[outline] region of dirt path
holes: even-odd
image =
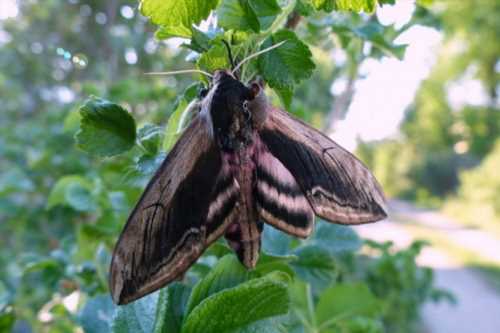
[[[422,313],[424,324],[429,333],[500,333],[500,293],[489,285],[475,270],[465,267],[462,256],[466,253],[471,256],[476,256],[484,262],[500,265],[500,240],[482,231],[467,229],[449,219],[435,211],[419,209],[407,203],[393,200],[390,204],[390,219],[374,224],[355,227],[362,237],[382,241],[392,240],[397,247],[407,247],[415,238],[431,239],[432,245],[424,249],[418,259],[419,264],[434,268],[436,285],[451,291],[457,299],[457,305],[451,305],[445,302],[438,304],[429,303],[425,305]],[[456,250],[451,253],[450,248]]]

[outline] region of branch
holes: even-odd
[[[286,28],[292,30],[294,30],[300,22],[302,17],[297,11],[293,11],[289,16],[285,25]]]
[[[331,135],[335,131],[335,127],[338,120],[343,119],[348,111],[355,93],[355,89],[354,87],[356,80],[356,76],[350,76],[347,83],[345,90],[339,95],[335,98],[331,109],[326,118],[324,126],[324,131],[327,135]]]

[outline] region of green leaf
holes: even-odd
[[[249,279],[249,272],[245,268],[233,254],[227,255],[220,259],[210,272],[201,280],[194,287],[189,300],[186,314],[189,314],[198,304],[211,295],[226,289],[234,287],[241,283]]]
[[[192,36],[191,41],[189,45],[189,47],[199,53],[202,53],[206,51],[210,48],[212,38],[206,33],[200,30],[193,26],[192,31]]]
[[[273,35],[262,44],[261,49],[269,47],[283,41],[287,41],[283,45],[268,52],[263,54],[259,58],[258,65],[261,73],[265,80],[271,87],[276,89],[281,92],[286,91],[293,91],[293,87],[302,80],[310,77],[315,66],[312,60],[312,55],[308,47],[296,36],[294,32],[286,30],[281,30]],[[290,97],[289,94],[285,96],[284,102],[289,104]]]
[[[12,306],[8,306],[2,307],[0,303],[0,332],[12,332],[13,327],[16,320],[15,314]]]
[[[295,279],[289,286],[289,293],[292,306],[295,313],[299,315],[299,319],[304,325],[302,326],[309,326],[309,324],[314,322],[313,314],[310,309],[313,305],[310,285],[303,281],[299,279]]]
[[[157,311],[157,307],[159,296],[159,292],[155,292],[138,300],[126,305],[119,306],[113,319],[111,327],[111,331],[114,333],[126,333],[130,332],[145,333],[153,332]]]
[[[80,129],[76,134],[76,138],[77,146],[90,154],[94,154],[103,157],[116,155],[124,152],[130,149],[134,146],[136,138],[136,125],[132,116],[124,109],[121,106],[99,98],[91,97],[79,110],[81,116]]]
[[[197,67],[210,73],[212,73],[218,69],[230,69],[231,67],[228,56],[228,52],[225,46],[220,43],[215,45],[214,45],[206,52],[201,55],[197,62]]]
[[[70,111],[66,116],[64,120],[63,127],[65,132],[72,133],[76,133],[79,128],[80,121],[81,117],[80,113],[75,111]]]
[[[0,279],[0,332],[12,332],[12,329],[16,320],[16,318],[13,306],[10,304],[12,296],[7,289],[4,283]]]
[[[185,285],[178,282],[174,282],[167,287],[160,290],[160,294],[158,302],[154,333],[178,333],[181,331],[182,323],[188,298],[190,293],[190,288]]]
[[[173,108],[174,110],[171,114],[166,127],[162,147],[164,151],[169,151],[174,145],[184,129],[184,126],[186,126],[187,121],[186,121],[188,109],[189,102],[193,100],[197,95],[200,85],[199,83],[195,83],[186,88],[184,92],[181,96],[177,98]]]
[[[93,211],[97,209],[97,204],[92,194],[93,184],[86,179],[77,175],[68,175],[70,176],[65,176],[59,179],[50,192],[47,203],[47,209],[50,209],[58,205],[67,205],[78,211]]]
[[[159,31],[155,36],[160,39],[174,36],[187,37],[191,37],[191,28],[193,24],[196,24],[208,17],[209,13],[217,6],[219,0],[140,0],[140,9],[142,14],[150,19],[155,24],[161,26]]]
[[[380,305],[378,300],[364,283],[346,283],[334,285],[323,291],[318,302],[315,313],[318,324],[328,326],[327,322],[336,322],[340,320],[351,318],[355,316],[367,316],[371,317],[377,315],[380,310]]]
[[[327,12],[331,12],[332,10],[343,11],[352,11],[359,12],[363,11],[367,13],[371,13],[374,12],[377,4],[377,0],[311,0],[312,4],[316,10],[323,10]]]
[[[273,273],[261,278],[251,280],[232,288],[224,290],[211,296],[195,307],[186,319],[182,332],[185,333],[199,333],[234,332],[263,319],[285,314],[289,309],[289,299],[287,291],[287,284],[289,277],[283,273]]]
[[[260,30],[265,30],[269,28],[272,24],[276,18],[276,17],[281,11],[280,7],[275,0],[248,0],[249,5],[257,17],[260,26]]]
[[[359,26],[352,26],[351,23],[343,22],[335,22],[332,26],[332,30],[341,38],[347,42],[351,42],[352,38],[356,37],[364,41],[370,42],[375,47],[387,55],[396,57],[401,60],[404,56],[407,45],[402,45],[394,44],[394,39],[398,36],[399,32],[395,30],[392,26],[385,27],[378,23],[374,22],[369,22]]]
[[[161,164],[167,156],[165,153],[160,153],[156,155],[145,154],[141,156],[137,161],[136,166],[136,170],[142,174],[149,177],[152,176],[155,171],[159,168]],[[171,148],[167,147],[169,149]]]
[[[407,45],[397,45],[392,43],[392,40],[390,41],[387,35],[396,35],[392,27],[388,27],[384,29],[380,24],[374,23],[368,23],[353,30],[356,35],[361,38],[369,41],[386,53],[394,56],[401,60],[404,56],[405,51]]]
[[[85,333],[108,333],[110,332],[112,317],[116,307],[113,303],[109,295],[99,295],[88,300],[83,308],[79,313],[76,320],[80,323]]]
[[[51,271],[55,272],[61,269],[64,264],[55,258],[51,257],[38,255],[34,254],[26,254],[22,257],[21,261],[23,269],[22,273],[27,274],[33,272],[45,270],[47,271]]]
[[[251,30],[258,33],[260,29],[260,23],[254,11],[250,6],[248,1],[240,0],[223,0],[217,9],[217,17],[219,26],[227,30],[232,30],[230,29],[245,31]]]
[[[316,10],[323,10],[327,12],[331,12],[335,7],[335,0],[311,0],[311,2],[313,6]]]
[[[417,0],[417,4],[420,6],[431,6],[434,2],[436,0]]]
[[[285,255],[289,253],[289,249],[291,241],[291,237],[285,233],[265,223],[264,227],[262,243],[262,250],[267,253],[271,255]]]
[[[238,333],[281,333],[288,332],[286,328],[283,324],[283,316],[276,316],[278,317],[273,317],[261,320],[254,323],[241,328],[236,331]]]
[[[239,31],[234,30],[224,31],[223,38],[227,41],[231,41],[231,46],[240,45],[248,41],[249,37],[253,34],[251,32]]]
[[[263,276],[269,273],[278,271],[283,272],[292,277],[296,274],[295,273],[289,264],[291,262],[298,259],[293,255],[274,255],[262,252],[260,254],[259,260],[255,268],[252,272],[252,275],[257,276]]]
[[[218,258],[220,258],[228,254],[232,254],[234,253],[231,248],[229,248],[226,244],[221,241],[218,241],[214,243],[206,250],[205,254],[214,256]]]
[[[164,151],[169,151],[177,141],[180,136],[182,132],[182,128],[180,126],[180,121],[184,112],[188,106],[188,102],[184,99],[181,99],[177,105],[177,108],[173,111],[168,120],[167,127],[166,125],[165,132],[162,147]]]
[[[303,246],[295,250],[294,253],[298,258],[297,260],[292,262],[291,264],[300,278],[310,283],[315,290],[321,290],[331,283],[331,282],[337,275],[335,263],[329,252],[322,247],[317,245],[306,245],[308,246]]]
[[[151,124],[147,123],[138,130],[137,136],[140,143],[146,150],[150,154],[154,155],[158,152],[159,148],[160,139],[162,134],[162,129],[158,126]]]
[[[351,333],[382,333],[386,332],[384,326],[380,320],[375,319],[366,317],[359,316],[343,321],[343,327],[346,327],[347,331]]]
[[[362,245],[362,241],[356,233],[348,226],[337,225],[328,223],[322,221],[317,226],[313,238],[311,239],[311,243],[321,246],[327,250],[332,254],[338,254],[357,251]]]
[[[315,10],[315,9],[311,3],[310,0],[297,0],[295,11],[299,12],[297,13],[303,16],[309,16],[313,14]]]
[[[282,10],[275,0],[223,0],[217,11],[218,25],[227,30],[252,31],[257,33],[261,30],[268,29]]]
[[[155,33],[155,38],[159,40],[162,40],[174,37],[186,38],[190,38],[192,33],[193,32],[189,29],[183,26],[171,26],[165,27],[161,26]]]
[[[294,92],[294,90],[292,86],[282,86],[284,87],[280,87],[274,88],[274,89],[280,99],[282,104],[284,108],[289,110],[291,106],[292,101]]]

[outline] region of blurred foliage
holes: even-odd
[[[421,20],[422,24],[442,27],[444,40],[438,54],[438,58],[429,77],[421,84],[413,103],[408,109],[401,127],[401,138],[385,142],[361,144],[359,150],[364,159],[373,169],[390,196],[400,197],[413,200],[423,204],[438,205],[449,195],[453,195],[460,185],[460,194],[471,187],[464,182],[466,176],[459,177],[460,172],[475,166],[492,152],[493,145],[500,136],[500,100],[498,95],[500,83],[500,45],[495,42],[500,31],[500,2],[493,0],[487,0],[479,2],[450,0],[432,3],[423,9],[431,14],[434,19]],[[469,92],[462,89],[454,93],[454,88],[464,86],[473,83],[478,84],[482,93],[481,100],[472,101],[468,99]],[[393,158],[398,151],[398,158]]]
[[[271,1],[250,1],[251,7],[228,1],[143,1],[142,12],[158,25],[157,38],[190,37],[181,47],[175,40],[160,41],[153,38],[154,28],[138,13],[136,1],[33,0],[18,2],[19,16],[0,21],[0,98],[2,102],[0,142],[0,234],[0,332],[69,332],[81,327],[86,332],[183,332],[235,330],[246,332],[391,332],[412,331],[418,318],[418,308],[426,301],[442,295],[432,287],[432,272],[414,265],[419,244],[398,252],[389,245],[368,244],[375,257],[357,254],[362,242],[351,229],[320,222],[314,236],[303,242],[266,227],[262,257],[255,271],[246,272],[223,243],[214,244],[188,273],[185,279],[127,306],[115,307],[108,294],[107,278],[111,250],[129,212],[149,179],[189,120],[188,106],[204,83],[191,84],[190,76],[158,77],[143,76],[145,72],[198,67],[209,70],[215,64],[227,64],[226,54],[221,51],[221,39],[229,40],[237,59],[263,48],[271,37],[293,39],[285,51],[278,49],[244,67],[242,74],[247,80],[258,74],[271,79],[275,102],[290,106],[289,110],[319,127],[339,97],[328,94],[332,81],[358,77],[357,67],[366,59],[403,55],[404,47],[393,42],[398,35],[425,15],[420,15],[400,30],[381,25],[373,15],[337,11],[343,9],[372,12],[377,5],[393,1]],[[204,18],[215,5],[225,30],[212,24],[204,32],[190,26]],[[294,31],[279,31],[294,11],[304,16]],[[330,51],[345,53],[347,62],[333,65]],[[167,6],[185,5],[186,11],[172,17]],[[308,71],[278,67],[282,58],[285,65],[305,66]],[[261,307],[256,311],[249,299],[257,299]],[[228,314],[231,320],[214,320]]]
[[[471,225],[481,226],[487,229],[495,230],[496,234],[500,234],[499,230],[500,222],[500,173],[498,172],[500,164],[500,140],[497,140],[493,150],[482,160],[481,164],[474,168],[460,173],[460,186],[456,195],[446,204],[445,209],[449,214]]]

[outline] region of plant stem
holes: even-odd
[[[284,22],[292,12],[294,9],[296,5],[296,0],[289,0],[288,4],[282,9],[282,12],[269,28],[265,30],[263,34],[265,37],[264,39],[276,31],[282,26]]]
[[[312,332],[316,332],[318,331],[314,307],[314,302],[313,300],[311,287],[308,283],[306,286],[306,293],[307,301],[308,313],[311,321],[312,331]]]

